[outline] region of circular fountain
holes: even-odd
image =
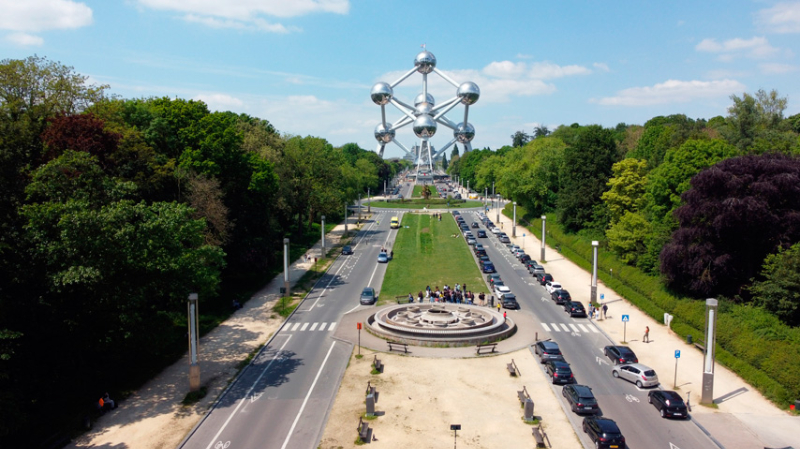
[[[366,329],[371,333],[379,337],[409,344],[424,346],[440,345],[457,346],[465,346],[496,341],[512,335],[516,330],[516,326],[512,319],[504,319],[503,315],[489,308],[470,305],[448,304],[404,304],[382,308],[368,318]]]

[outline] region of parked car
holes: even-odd
[[[551,298],[556,304],[561,305],[565,304],[571,300],[571,294],[566,290],[563,289],[556,291],[551,294]]]
[[[534,352],[538,355],[540,359],[540,363],[543,363],[549,360],[563,360],[563,356],[561,352],[557,343],[547,340],[539,340],[534,346]]]
[[[615,421],[611,419],[600,416],[589,416],[584,418],[582,427],[584,432],[586,433],[598,449],[607,449],[611,448],[618,449],[626,449],[626,444],[625,439]]]
[[[636,384],[638,388],[647,387],[653,387],[659,384],[658,378],[655,371],[651,368],[645,365],[636,363],[617,365],[612,368],[612,376],[616,378],[620,378]]]
[[[553,281],[553,276],[547,273],[543,273],[540,278],[537,274],[537,278],[542,286],[546,285],[547,282],[549,282]]]
[[[653,390],[648,393],[648,403],[652,404],[660,413],[662,418],[672,417],[689,419],[687,407],[682,398],[677,392],[664,390]]]
[[[370,305],[376,302],[378,298],[376,294],[374,289],[370,287],[365,287],[362,292],[360,298],[360,303],[363,305]]]
[[[480,238],[486,238],[487,236],[487,235],[485,230],[478,230],[477,233],[477,237]]]
[[[633,351],[629,347],[625,346],[615,346],[612,345],[604,347],[604,354],[611,360],[616,364],[638,363],[638,359]]]
[[[342,247],[342,255],[352,255],[353,253],[351,246],[347,245],[346,245]]]
[[[510,244],[509,249],[512,254],[516,253],[514,252],[521,249],[520,248],[518,245],[514,244],[515,245],[511,245]]]
[[[574,382],[574,377],[569,364],[562,360],[549,360],[545,362],[545,370],[551,378],[553,384],[568,384]]]
[[[586,311],[582,303],[577,301],[569,301],[564,303],[564,308],[565,312],[569,314],[572,317],[587,317]]]
[[[510,288],[504,285],[499,285],[495,284],[495,286],[494,293],[497,298],[502,298],[504,294],[509,293],[511,292]]]
[[[521,254],[519,257],[520,262],[524,264],[531,260],[532,260],[530,256],[526,254]]]
[[[545,289],[551,294],[555,291],[561,290],[562,287],[560,283],[555,281],[549,281],[545,283]]]
[[[482,268],[482,272],[485,273],[495,273],[496,271],[495,267],[494,267],[493,263],[489,262],[483,264]]]
[[[490,262],[492,262],[491,261],[488,255],[484,254],[480,255],[477,255],[477,256],[479,260],[479,264]]]
[[[476,250],[475,252],[475,256],[479,258],[483,257],[481,256],[487,256],[488,258],[486,251],[484,250]]]
[[[570,405],[572,411],[577,414],[587,413],[596,414],[601,414],[601,412],[597,401],[592,392],[592,390],[589,386],[574,384],[576,385],[566,385],[562,390],[562,394]]]
[[[499,241],[502,243],[510,243],[510,240],[508,236],[504,234],[503,234],[499,236]]]
[[[464,234],[465,238],[474,238],[474,236],[471,231],[467,230]]]
[[[491,226],[489,229],[491,230],[489,231],[496,235],[499,235],[502,231],[498,228],[494,226]]]
[[[487,275],[486,278],[487,282],[491,284],[489,285],[493,285],[494,282],[498,280],[501,280],[501,276],[498,274],[489,274],[491,275]]]
[[[506,309],[511,309],[516,310],[521,309],[517,301],[516,296],[512,293],[506,293],[502,298],[502,307]]]
[[[473,250],[474,248],[474,251],[484,250],[485,249],[483,245],[478,243],[479,244],[475,244]]]
[[[474,237],[470,236],[466,238],[468,239],[466,240],[468,245],[474,245],[478,242],[477,241]]]
[[[542,266],[535,263],[533,264],[529,264],[528,267],[529,272],[534,276],[538,274],[544,274],[546,270]]]
[[[388,261],[389,259],[387,254],[382,252],[378,254],[377,261],[379,263],[388,263]]]

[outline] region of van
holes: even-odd
[[[396,229],[400,227],[398,217],[394,216],[396,217],[392,217],[391,220],[390,226],[392,229]]]

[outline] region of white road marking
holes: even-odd
[[[322,322],[318,330],[320,331],[324,331],[325,328],[327,324],[328,323]]]
[[[599,333],[599,330],[595,327],[597,326],[588,326],[592,332],[597,333]]]
[[[559,328],[557,323],[551,323],[554,332],[561,332],[561,329]]]
[[[295,419],[281,448],[281,449],[285,449],[288,444],[296,426],[302,414],[312,392],[331,354],[336,342],[334,341],[331,346],[311,386]]]
[[[334,326],[335,327],[337,323],[336,322],[332,322],[334,323],[331,323],[328,329],[329,332],[334,330]]]
[[[549,327],[546,323],[541,323],[544,328],[547,332],[550,332],[551,331]]]
[[[310,323],[303,323],[302,327],[301,327],[300,331],[305,331],[307,328],[309,324]]]
[[[292,331],[296,331],[301,324],[302,323],[298,322],[296,323],[295,323],[291,330]]]
[[[588,329],[582,324],[578,324],[578,327],[584,332],[588,332]]]
[[[314,322],[309,330],[310,331],[314,331],[318,325],[320,323],[315,322],[315,324]]]
[[[569,329],[564,323],[560,323],[561,326],[565,332],[569,332],[570,331]]]
[[[286,341],[276,353],[276,354],[255,381],[236,407],[223,424],[219,430],[214,436],[206,449],[211,449],[217,439],[227,426],[239,409],[248,399],[255,387],[264,375],[269,369],[273,362],[278,359],[280,354],[291,339],[291,335],[289,335]]]
[[[570,328],[575,332],[579,332],[578,328],[573,324],[569,324]]]
[[[353,309],[352,309],[346,312],[345,311],[345,315],[350,313],[354,311],[360,307],[360,305],[355,306]]]

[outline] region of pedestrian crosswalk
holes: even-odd
[[[318,331],[333,331],[337,323],[335,322],[328,323],[326,322],[315,322],[311,323],[307,322],[298,322],[294,323],[288,323],[284,329],[284,330],[289,332]]]
[[[565,332],[569,333],[573,332],[578,333],[600,333],[596,326],[589,325],[585,325],[580,323],[576,324],[570,323],[541,323],[544,328],[547,332]]]

